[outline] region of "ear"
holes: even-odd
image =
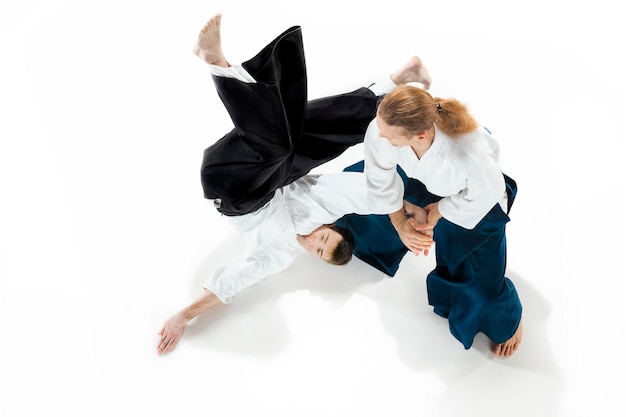
[[[420,140],[424,140],[428,138],[428,134],[427,131],[422,131],[415,135],[411,138],[411,140],[416,139],[419,141]]]
[[[411,136],[411,139],[408,139],[412,141],[416,140],[419,141],[428,138],[428,132],[424,130],[422,131],[416,135]]]

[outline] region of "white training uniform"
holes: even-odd
[[[244,237],[248,251],[242,263],[228,266],[217,271],[204,282],[203,287],[212,292],[224,303],[230,303],[232,296],[269,275],[282,271],[290,265],[302,249],[296,238],[296,234],[307,235],[323,224],[332,224],[347,213],[368,214],[373,210],[369,207],[365,175],[356,171],[315,175],[307,175],[276,191],[274,197],[260,209],[255,212],[240,216],[226,217]]]
[[[493,207],[497,202],[506,213],[507,209],[507,198],[503,175],[497,163],[499,148],[497,142],[484,127],[455,139],[451,138],[435,127],[435,137],[431,146],[420,160],[410,146],[392,146],[385,137],[380,137],[377,124],[374,119],[369,125],[365,138],[365,165],[370,203],[378,212],[393,213],[400,209],[403,204],[404,183],[396,171],[396,163],[404,170],[408,177],[421,181],[430,193],[443,197],[439,202],[439,211],[445,219],[466,229],[473,229],[476,225]]]
[[[380,213],[368,205],[366,180],[363,173],[343,172],[338,173],[315,175],[307,175],[276,191],[274,197],[260,209],[255,212],[240,216],[224,217],[231,221],[236,230],[244,236],[247,248],[247,253],[243,262],[216,270],[213,274],[204,281],[203,288],[212,292],[224,303],[230,303],[235,294],[259,281],[269,275],[283,271],[291,264],[302,249],[296,238],[297,234],[306,235],[323,225],[332,223],[347,214],[361,214]],[[212,75],[234,78],[244,82],[255,83],[254,79],[240,64],[225,68],[210,65]],[[383,94],[396,87],[388,76],[368,87],[376,95]]]

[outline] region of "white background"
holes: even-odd
[[[296,1],[86,1],[2,0],[0,12],[0,174],[1,380],[0,415],[9,417],[43,415],[90,416],[184,415],[361,416],[624,416],[624,380],[624,147],[626,114],[623,15],[611,1],[407,1],[349,2],[323,0],[302,4]],[[197,297],[206,273],[240,256],[241,242],[202,196],[198,173],[203,149],[231,129],[230,121],[215,93],[207,68],[191,51],[198,31],[215,11],[223,12],[223,44],[228,60],[241,63],[290,25],[302,25],[309,73],[309,98],[350,90],[396,68],[417,53],[431,70],[433,94],[461,99],[501,142],[501,168],[518,181],[519,191],[508,229],[509,254],[508,275],[516,284],[524,305],[524,339],[519,351],[506,361],[493,357],[482,335],[467,352],[449,333],[446,321],[433,314],[426,301],[425,278],[435,259],[407,256],[396,278],[388,279],[357,260],[344,268],[331,267],[303,254],[291,268],[239,294],[230,306],[222,306],[191,323],[176,351],[165,357],[156,356],[157,333],[165,319]],[[322,170],[336,170],[362,157],[358,146]]]

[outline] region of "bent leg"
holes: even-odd
[[[217,92],[232,120],[237,133],[246,144],[262,156],[268,155],[270,159],[275,157],[277,147],[283,150],[291,150],[300,133],[303,119],[306,110],[307,84],[301,31],[299,27],[292,27],[280,35],[267,45],[252,59],[243,63],[242,66],[256,82],[255,83],[245,82],[232,78],[213,76]]]
[[[291,169],[291,176],[290,180],[294,180],[306,174],[312,169],[341,155],[345,150],[354,145],[362,142],[368,125],[375,117],[378,98],[373,92],[366,88],[361,88],[348,93],[326,97],[310,101],[307,106],[306,116],[303,129],[295,146],[294,162]]]
[[[256,56],[241,64],[257,82],[277,88],[282,104],[284,114],[276,114],[278,118],[286,117],[287,125],[293,140],[296,140],[302,128],[307,104],[307,78],[303,43],[301,29],[298,25],[286,30],[261,50]]]
[[[306,105],[306,74],[300,28],[294,26],[269,43],[259,54],[242,65],[257,82],[250,83],[231,78],[213,76],[217,91],[236,128],[205,150],[201,170],[201,179],[206,198],[221,200],[220,212],[229,215],[241,215],[257,210],[273,197],[275,190],[283,185],[290,174],[294,150],[294,141],[298,138]]]
[[[378,102],[383,95],[389,92],[398,85],[414,82],[419,82],[426,86],[430,85],[430,77],[426,68],[417,56],[413,56],[392,74],[376,81],[367,88],[360,88],[351,92],[310,101],[308,105],[303,130],[299,140],[295,143],[296,155],[292,169],[292,179],[306,174],[312,169],[339,156],[348,148],[363,141],[365,133],[370,122],[375,118]]]

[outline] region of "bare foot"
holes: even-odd
[[[183,335],[185,327],[188,321],[180,312],[166,321],[163,327],[158,334],[161,336],[157,349],[159,355],[165,354],[173,350]]]
[[[494,345],[492,348],[493,353],[497,356],[504,357],[508,357],[512,355],[517,349],[521,343],[522,339],[522,324],[521,321],[514,335],[510,339],[503,343]]]
[[[428,71],[418,56],[412,56],[407,63],[391,75],[391,80],[397,85],[405,84],[413,82],[417,82],[422,84],[425,90],[428,90],[432,81]]]
[[[209,64],[211,64],[223,67],[228,67],[229,65],[222,51],[221,44],[221,35],[220,31],[221,25],[221,15],[216,13],[206,24],[199,34],[197,43],[194,47],[193,52]]]

